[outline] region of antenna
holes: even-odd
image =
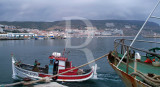
[[[63,56],[64,58],[65,51],[65,47],[64,49],[62,57]]]

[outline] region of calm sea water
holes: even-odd
[[[20,60],[25,63],[32,64],[33,64],[35,59],[36,59],[40,62],[42,67],[47,64],[49,63],[49,61],[48,56],[52,54],[52,52],[60,52],[62,53],[65,47],[66,43],[66,41],[64,40],[16,40],[8,41],[10,40],[6,41],[0,41],[0,84],[2,84],[13,83],[14,81],[12,78],[11,58],[11,53],[13,53],[17,60]],[[91,42],[89,43],[85,46],[81,48],[67,48],[66,51],[70,51],[68,58],[73,64],[73,66],[78,66],[87,62],[88,60],[88,58],[86,57],[91,57],[96,58],[101,56],[107,53],[112,50],[113,50],[113,42],[116,37],[104,37],[102,38],[92,38]],[[81,82],[75,82],[69,83],[71,82],[66,82],[60,83],[71,87],[91,87],[89,86],[96,87],[124,87],[124,84],[108,63],[106,58],[104,58],[100,60],[95,62],[98,66],[99,67],[97,71],[98,73],[98,79],[92,79],[87,81]],[[72,38],[71,41],[72,42],[71,45],[76,46],[78,46],[84,43],[86,39],[87,38]],[[159,46],[158,44],[153,44],[143,45],[143,43],[139,44],[135,44],[134,46],[147,49],[152,47]],[[146,40],[159,41],[160,41],[160,39],[154,39],[150,38]],[[84,49],[84,48],[89,50],[90,51],[86,53],[81,50]],[[87,66],[83,68],[89,68],[89,66]],[[143,39],[145,38],[141,38],[139,39]],[[88,55],[90,56],[86,56],[87,55]]]

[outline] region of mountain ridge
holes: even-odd
[[[140,28],[143,25],[144,21],[140,20],[89,20],[93,26],[94,27],[95,27],[99,30],[110,29],[120,29],[125,30],[126,34],[127,32],[126,26],[130,26],[132,28],[127,30],[130,30],[128,31],[132,30],[136,33]],[[5,25],[12,25],[17,27],[18,28],[29,28],[33,29],[48,30],[60,29],[64,30],[66,27],[66,21],[64,20],[60,21],[48,22],[42,22],[26,21],[11,21],[13,22],[5,21],[0,21],[0,24]],[[160,28],[159,24],[158,24],[154,22],[148,21],[144,29],[146,31],[151,31],[160,33]],[[86,21],[84,20],[71,20],[71,28],[74,29],[85,29],[85,27],[89,27],[82,21]],[[109,23],[112,26],[108,26]],[[92,27],[92,26],[88,26],[91,27]]]

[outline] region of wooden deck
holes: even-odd
[[[141,60],[140,62],[137,62],[137,70],[141,72],[146,74],[150,73],[158,75],[160,75],[160,67],[156,66],[154,66],[151,64],[150,64],[143,62],[147,59],[145,58],[147,57],[143,56],[142,55]],[[121,63],[119,67],[119,68],[125,72],[126,72],[127,66],[125,64]],[[134,63],[135,62],[131,61],[129,62],[129,66],[134,67]],[[129,68],[129,74],[130,74],[135,71],[131,68]],[[119,57],[122,57],[122,54],[118,54]]]

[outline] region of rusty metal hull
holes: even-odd
[[[147,84],[143,82],[136,79],[125,72],[124,72],[118,68],[112,63],[108,60],[109,63],[116,72],[120,77],[121,79],[124,83],[126,87],[152,87]],[[108,59],[108,58],[107,57],[107,59]]]

